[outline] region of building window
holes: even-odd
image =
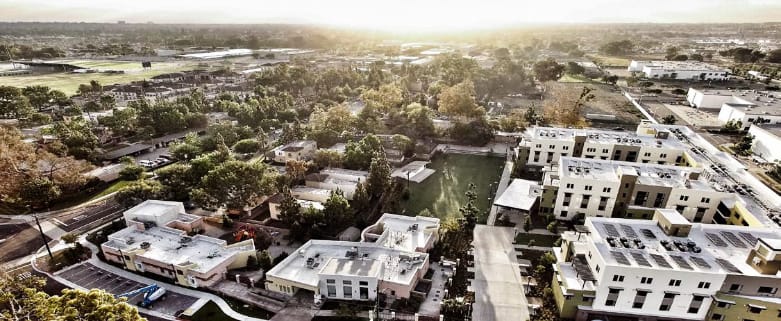
[[[777,288],[763,286],[759,287],[759,288],[757,292],[759,293],[766,294],[774,294],[777,292]]]
[[[566,188],[571,189],[575,188],[574,187],[574,184],[572,183],[567,183],[566,186]]]
[[[748,306],[748,312],[755,314],[758,314],[762,312],[764,310],[760,308],[755,306]]]
[[[554,145],[549,145],[549,149],[555,149],[556,146]]]
[[[346,285],[350,285],[352,284],[351,280],[343,280],[343,284]]]
[[[609,187],[604,187],[603,189],[603,193],[607,193],[611,192],[612,189]]]
[[[368,286],[368,281],[359,281],[359,285],[362,286]]]
[[[719,308],[729,308],[731,305],[729,303],[722,301],[718,301],[716,305]]]
[[[710,203],[710,198],[703,197],[701,200],[702,203]]]
[[[590,185],[586,185],[585,188],[586,191],[591,191],[593,188],[594,187]]]
[[[653,278],[647,277],[642,277],[641,280],[641,284],[651,284],[653,280]]]
[[[598,272],[600,271],[600,268],[598,264],[595,269],[597,273]]]
[[[335,284],[335,280],[331,279],[327,279],[326,282],[326,283],[331,284]]]
[[[563,146],[563,150],[569,150],[569,146]]]
[[[680,286],[681,284],[681,280],[672,279],[670,280],[668,285],[671,286]]]
[[[681,195],[680,198],[681,201],[688,201],[689,197],[690,196],[685,195]]]
[[[622,275],[613,275],[613,281],[616,282],[623,282],[624,280],[624,276]]]
[[[607,149],[602,149],[602,153],[607,153],[610,151]]]
[[[327,285],[327,296],[330,297],[335,297],[336,295],[336,287],[333,285]]]
[[[343,289],[343,294],[344,298],[352,298],[352,287],[350,286],[344,286]]]
[[[711,283],[709,282],[700,282],[699,281],[698,288],[702,288],[707,289],[710,287]]]
[[[723,320],[723,315],[714,313],[713,315],[712,313],[711,320],[719,321]]]

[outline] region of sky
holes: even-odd
[[[527,24],[554,23],[692,22],[760,22],[781,21],[781,0],[527,0],[401,0],[385,1],[363,0],[119,0],[0,0],[0,21],[62,21],[113,22],[124,20],[130,23],[223,23],[246,24],[278,23],[317,24],[384,30],[431,31],[489,28]]]

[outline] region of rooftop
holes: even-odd
[[[703,181],[696,179],[702,170],[697,168],[679,166],[607,160],[577,158],[573,157],[560,157],[559,177],[575,177],[596,180],[618,182],[621,175],[630,175],[637,176],[640,183],[646,185],[664,186],[676,188],[683,188],[703,190],[714,190],[715,188]]]
[[[384,246],[390,248],[408,251],[415,251],[419,249],[425,249],[428,244],[432,243],[431,238],[435,237],[441,221],[437,218],[417,216],[415,217],[386,213],[374,224],[366,228],[362,234],[365,240],[366,233],[374,232],[377,228],[382,227],[382,231],[376,243]]]
[[[520,179],[513,179],[509,186],[505,190],[494,203],[494,205],[525,210],[530,210],[536,201],[538,196],[540,196],[542,188],[537,182]]]
[[[781,94],[774,92],[753,91],[743,90],[741,91],[735,91],[733,95],[733,101],[724,104],[744,111],[748,114],[758,115],[781,116]]]
[[[590,231],[589,237],[608,265],[630,266],[638,268],[684,270],[705,273],[759,275],[761,274],[745,262],[751,250],[760,239],[778,243],[779,232],[778,228],[762,228],[685,222],[691,225],[691,229],[687,237],[679,237],[667,236],[656,221],[591,217],[585,222]]]
[[[331,275],[353,275],[376,276],[386,281],[403,284],[410,284],[415,276],[414,270],[420,269],[428,255],[423,253],[418,253],[388,248],[375,243],[317,240],[310,240],[301,247],[294,253],[268,271],[267,275],[289,280],[312,287],[318,287],[320,274]]]
[[[706,71],[729,72],[728,69],[723,68],[710,64],[697,61],[642,61],[641,63],[648,68],[654,69],[677,70],[702,71]]]
[[[664,139],[658,139],[655,137],[639,135],[633,132],[613,131],[609,130],[587,129],[561,128],[549,127],[534,127],[527,130],[526,136],[535,139],[540,139],[570,141],[579,136],[586,136],[586,142],[600,144],[616,144],[634,146],[645,146],[662,148],[683,149],[687,147],[676,140]]]

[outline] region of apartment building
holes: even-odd
[[[730,70],[706,63],[695,61],[632,61],[627,71],[642,73],[646,78],[659,79],[693,80],[697,81],[716,80],[725,80],[729,79]]]
[[[781,222],[781,197],[752,175],[743,164],[713,145],[687,126],[665,125],[642,122],[634,132],[586,129],[572,129],[545,127],[529,128],[515,151],[515,158],[528,173],[541,175],[540,210],[566,220],[574,218],[578,211],[587,216],[601,216],[649,218],[655,206],[661,204],[668,208],[678,208],[688,219],[711,223],[756,226],[778,226]],[[598,162],[603,161],[628,162],[621,171],[618,165],[611,165],[608,173],[578,173],[576,161],[572,159],[574,173],[569,172],[570,165],[562,166],[562,160],[567,158]],[[635,183],[616,180],[630,180],[634,176],[629,168],[646,168],[647,176],[640,175]],[[669,179],[653,173],[655,165],[678,167],[660,168],[660,171],[671,171]],[[588,184],[592,190],[565,191],[570,183],[585,189]],[[707,195],[697,197],[684,195],[687,188]],[[574,211],[565,208],[564,201],[569,194],[568,207],[576,206]],[[587,200],[573,198],[579,195],[590,195]],[[611,176],[613,180],[606,180],[595,174]],[[574,181],[561,183],[561,177]],[[622,186],[621,194],[616,194],[620,189],[615,186]],[[723,198],[725,192],[733,197]],[[707,199],[707,206],[700,203]],[[577,206],[587,206],[583,210]]]
[[[223,280],[228,270],[246,267],[248,259],[251,255],[256,255],[253,239],[228,245],[225,240],[194,234],[202,229],[203,221],[200,216],[186,214],[182,203],[152,200],[148,200],[122,213],[128,227],[108,236],[108,241],[100,245],[106,260],[121,264],[128,270],[144,273],[151,273],[170,279],[177,284],[194,288],[211,286]]]
[[[639,220],[591,217],[574,231],[563,233],[561,247],[553,248],[556,259],[552,284],[553,294],[561,317],[576,320],[610,319],[655,321],[660,320],[773,320],[778,317],[781,279],[778,273],[781,262],[781,236],[778,229],[691,223],[673,209],[658,209],[651,220]]]
[[[543,180],[543,195],[541,213],[551,213],[560,220],[569,220],[585,217],[611,217],[615,215],[623,215],[629,217],[650,218],[655,208],[673,208],[682,213],[685,218],[693,222],[711,222],[718,205],[723,200],[733,198],[732,194],[723,190],[718,190],[701,174],[702,170],[697,168],[618,161],[565,157],[561,157],[559,164],[545,174]]]
[[[266,289],[290,295],[303,291],[310,293],[318,303],[324,300],[345,300],[368,301],[374,300],[381,294],[395,298],[408,298],[416,293],[415,287],[428,270],[429,258],[427,252],[436,243],[439,220],[435,218],[412,217],[390,214],[384,214],[377,223],[366,228],[362,233],[362,242],[311,240],[266,273]],[[426,296],[422,292],[416,295]]]

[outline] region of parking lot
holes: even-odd
[[[83,263],[59,274],[59,276],[87,289],[95,288],[104,290],[115,295],[124,293],[147,286],[149,284],[143,284],[111,273],[96,267],[89,263]],[[184,295],[168,291],[163,297],[151,305],[149,309],[168,315],[175,316],[189,307],[197,301],[197,298]],[[135,305],[141,302],[143,295],[139,294],[133,297],[128,298],[128,302]],[[165,287],[164,283],[159,285]]]
[[[72,232],[88,224],[100,221],[107,222],[120,217],[124,208],[118,203],[112,199],[108,199],[77,209],[67,211],[51,216],[52,222],[60,228],[67,232]]]

